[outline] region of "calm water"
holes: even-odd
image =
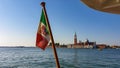
[[[120,68],[120,49],[105,49],[101,51],[100,51],[96,49],[72,49],[62,48],[58,48],[57,50],[58,54],[61,67],[62,68]],[[53,56],[53,52],[52,49],[49,48],[44,51],[40,50],[42,49],[36,48],[0,48],[0,68],[56,68],[55,65],[56,67],[55,61]]]

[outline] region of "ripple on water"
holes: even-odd
[[[120,51],[118,50],[106,50],[108,49],[101,51],[100,51],[93,49],[77,49],[77,51],[74,49],[67,49],[65,48],[61,49],[63,48],[59,49],[59,47],[57,50],[60,63],[61,67],[62,68],[119,68],[120,66]],[[37,48],[7,48],[4,49],[0,48],[0,68],[57,68],[54,66],[56,66],[54,57],[53,52],[51,49],[47,49],[44,51],[41,50]]]

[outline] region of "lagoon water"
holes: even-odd
[[[120,68],[120,49],[104,49],[101,51],[100,51],[96,49],[73,49],[61,48],[57,48],[57,51],[60,63],[61,68]],[[53,54],[53,50],[50,48],[48,48],[44,51],[40,50],[42,49],[36,48],[0,48],[0,68],[56,68],[56,66]]]

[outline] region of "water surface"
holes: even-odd
[[[120,66],[120,49],[105,49],[101,51],[100,51],[96,49],[73,49],[61,48],[57,48],[58,55],[60,63],[61,68],[119,68]],[[54,58],[53,51],[51,48],[49,48],[44,51],[40,50],[42,49],[36,48],[0,48],[0,68],[57,68],[54,66],[56,66]]]

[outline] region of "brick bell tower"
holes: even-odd
[[[77,45],[77,36],[75,31],[74,40],[74,45]]]

